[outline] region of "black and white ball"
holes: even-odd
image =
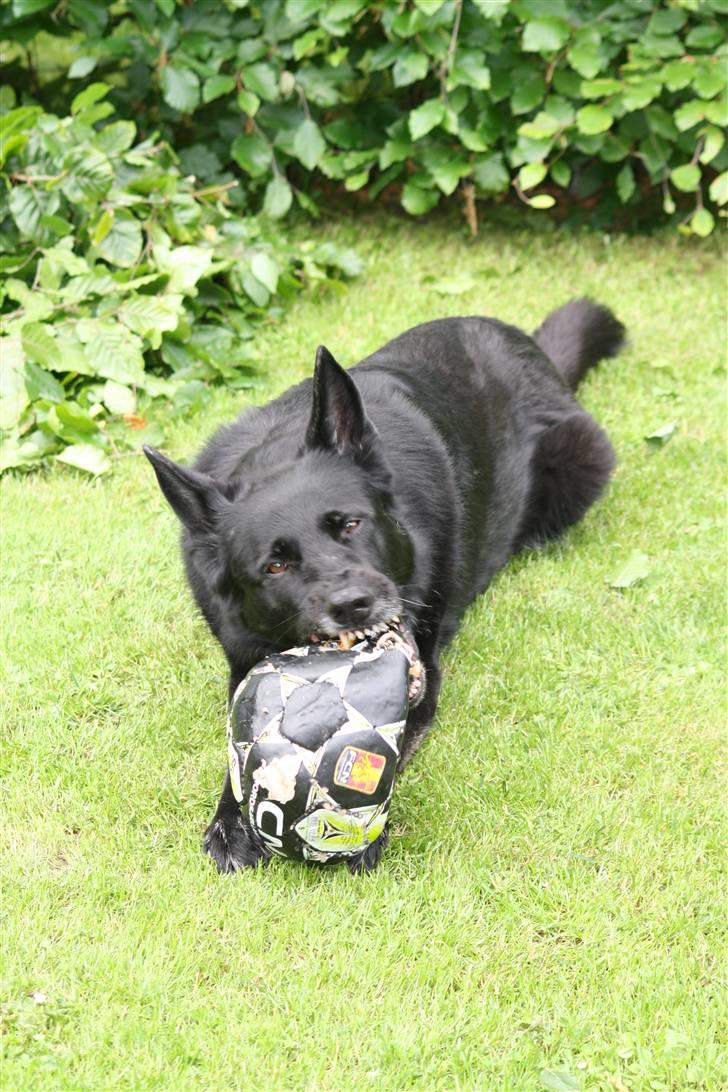
[[[387,630],[361,638],[348,651],[333,641],[292,649],[259,662],[239,685],[232,703],[228,725],[229,767],[233,791],[254,834],[270,852],[286,857],[326,863],[357,855],[380,835],[386,824],[410,699],[418,700],[424,685],[421,667],[413,641],[401,627],[391,624]]]

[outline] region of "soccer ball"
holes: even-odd
[[[327,863],[356,855],[378,838],[386,824],[410,699],[420,698],[423,685],[422,669],[413,643],[403,629],[390,623],[386,630],[364,636],[349,648],[331,640],[288,650],[258,663],[239,685],[232,702],[228,724],[229,768],[233,792],[253,832],[270,852],[284,857]]]

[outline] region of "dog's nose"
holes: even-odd
[[[364,624],[370,616],[374,601],[374,597],[363,587],[349,586],[332,593],[329,599],[329,612],[334,621],[338,624],[351,626]]]

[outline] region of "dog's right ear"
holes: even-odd
[[[150,446],[144,445],[142,450],[153,466],[160,487],[165,497],[180,520],[187,528],[193,531],[208,528],[213,522],[215,513],[224,505],[228,503],[216,482],[209,476],[181,466]]]

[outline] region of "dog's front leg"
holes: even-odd
[[[422,700],[408,715],[398,767],[401,772],[420,746],[431,726],[436,712],[441,682],[441,673],[439,661],[439,654],[433,653],[423,659],[426,675],[426,691]]]
[[[203,850],[212,857],[220,873],[233,873],[244,868],[255,867],[262,862],[268,860],[270,855],[255,837],[241,815],[240,806],[233,793],[230,776],[227,772],[215,815],[204,833]],[[230,704],[238,686],[255,660],[252,656],[251,661],[237,667],[231,666],[228,697]]]
[[[220,873],[232,873],[248,867],[254,867],[268,859],[269,855],[252,833],[242,817],[239,804],[232,791],[229,773],[227,772],[222,792],[214,817],[205,832],[203,844],[204,851],[212,857]]]

